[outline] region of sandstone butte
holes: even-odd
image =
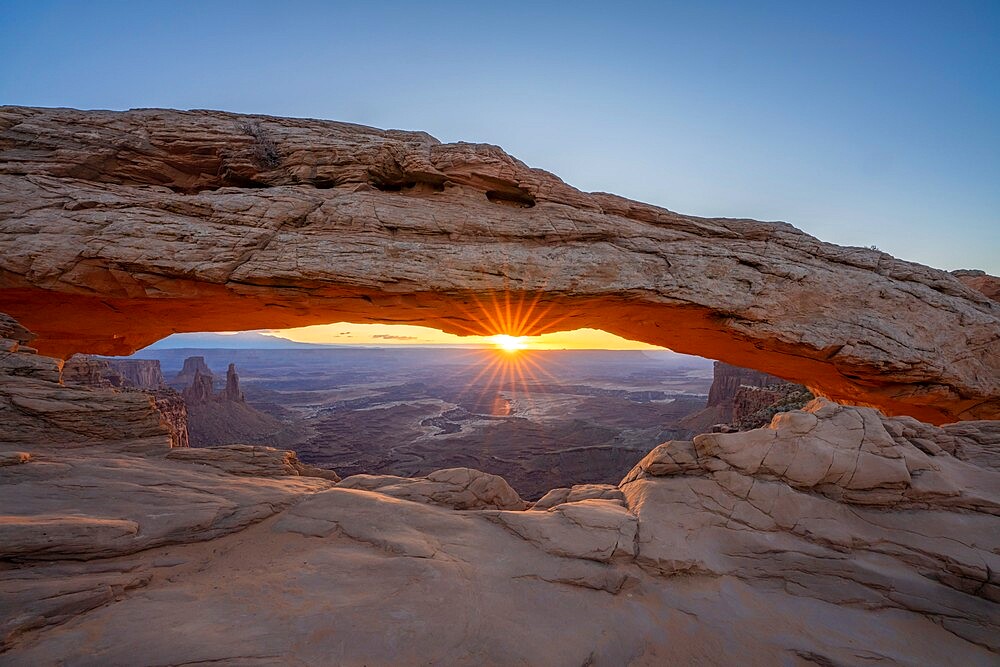
[[[422,324],[455,333],[531,335],[586,326],[755,369],[808,386],[818,395],[932,423],[1000,418],[1000,305],[973,286],[996,287],[989,277],[959,277],[866,248],[841,247],[820,241],[785,223],[691,217],[604,193],[581,193],[545,171],[528,167],[493,145],[442,142],[424,133],[381,130],[338,122],[239,115],[210,111],[137,110],[118,112],[1,107],[0,116],[0,307],[38,335],[34,344],[43,354],[65,357],[77,352],[125,355],[173,332],[291,327],[336,321]]]

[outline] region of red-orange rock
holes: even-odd
[[[981,270],[958,270],[950,272],[966,285],[982,293],[995,301],[1000,301],[1000,278],[987,274]]]
[[[3,107],[0,111],[0,309],[39,334],[38,350],[61,357],[80,351],[124,355],[172,332],[286,327],[338,321],[424,324],[455,333],[527,335],[586,326],[768,372],[845,403],[868,405],[931,422],[1000,418],[1000,305],[945,272],[896,259],[879,251],[826,244],[784,223],[691,217],[610,195],[583,193],[489,145],[440,143],[425,133],[380,130],[336,122],[161,110],[91,112]]]

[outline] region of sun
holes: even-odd
[[[504,334],[499,334],[491,337],[490,340],[496,347],[508,353],[513,353],[526,348],[526,336],[512,336]]]

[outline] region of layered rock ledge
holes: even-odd
[[[0,307],[38,333],[41,352],[64,357],[74,352],[125,354],[175,331],[250,329],[346,321],[424,324],[454,333],[521,334],[590,327],[772,373],[843,403],[877,406],[889,414],[907,414],[932,423],[1000,417],[1000,304],[948,273],[893,258],[883,252],[826,244],[784,223],[691,217],[603,193],[581,193],[547,172],[529,168],[493,145],[442,144],[425,133],[381,130],[343,123],[197,111],[142,110],[115,112],[5,107],[0,109]]]
[[[559,667],[684,664],[927,664],[996,665],[1000,645],[1000,421],[965,422],[941,427],[817,399],[804,409],[776,415],[767,428],[662,443],[639,462],[618,486],[583,485],[553,490],[530,509],[500,477],[465,468],[440,470],[421,478],[358,475],[339,481],[335,472],[302,465],[292,452],[242,445],[200,449],[171,447],[169,426],[156,419],[151,403],[133,405],[134,393],[60,384],[56,361],[35,354],[23,329],[0,316],[0,416],[20,415],[0,436],[0,665],[52,664],[425,665],[545,664]],[[32,401],[52,404],[45,410],[18,411]]]

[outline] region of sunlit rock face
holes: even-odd
[[[65,365],[61,361],[38,354],[29,344],[33,336],[4,315],[0,315],[0,447],[34,447],[44,446],[75,447],[98,443],[113,443],[125,449],[188,447],[187,413],[180,395],[169,389],[143,390],[132,386],[104,360],[76,357]]]
[[[543,171],[529,168],[493,145],[440,143],[425,133],[381,130],[336,122],[244,116],[206,111],[141,110],[121,113],[3,107],[0,121],[0,307],[39,334],[39,351],[63,357],[78,351],[123,355],[175,331],[251,329],[344,321],[424,324],[455,333],[523,335],[586,326],[772,373],[844,403],[866,404],[933,423],[1000,417],[1000,305],[948,273],[896,259],[879,251],[826,244],[783,223],[696,218],[602,193],[584,194]]]
[[[971,270],[965,269],[950,272],[966,285],[981,292],[988,297],[996,301],[1000,301],[1000,278],[987,274],[981,270]]]

